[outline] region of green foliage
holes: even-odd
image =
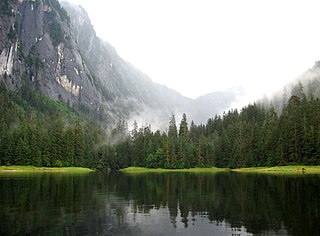
[[[214,173],[230,171],[230,169],[224,168],[217,168],[213,167],[207,168],[198,168],[178,169],[173,169],[155,168],[135,167],[129,167],[119,170],[122,172],[130,174],[136,174],[155,173],[169,173],[167,172],[176,173],[196,173],[194,174],[201,173]],[[317,171],[319,172],[312,172],[315,173],[319,173],[320,170]],[[236,171],[240,171],[242,170],[238,170]]]
[[[320,165],[320,127],[318,123],[320,116],[320,101],[312,97],[308,100],[304,94],[302,86],[300,82],[293,90],[292,95],[285,104],[282,113],[279,117],[273,107],[266,109],[263,105],[251,104],[245,107],[239,112],[235,110],[230,110],[222,116],[218,116],[209,119],[206,125],[196,125],[192,122],[189,130],[186,114],[183,114],[178,131],[174,113],[170,118],[168,132],[161,135],[160,131],[152,132],[150,127],[143,127],[138,130],[136,123],[129,139],[131,141],[122,147],[122,155],[126,154],[130,158],[127,165],[155,168],[161,167],[170,169],[214,166],[232,168],[301,164]]]
[[[60,3],[56,0],[47,0],[47,1],[58,13],[62,21],[65,21],[70,22],[70,19],[67,12],[64,8],[61,7]]]
[[[103,169],[118,169],[132,166],[156,168],[179,169],[197,167],[218,167],[231,168],[302,164],[307,165],[320,165],[320,159],[320,100],[312,97],[308,100],[299,86],[290,98],[279,116],[273,107],[269,109],[257,104],[249,104],[240,111],[232,110],[222,116],[211,117],[206,124],[197,125],[192,122],[189,128],[186,114],[183,114],[178,130],[174,114],[170,117],[168,133],[158,131],[153,132],[150,125],[139,128],[136,121],[133,125],[133,130],[129,133],[127,121],[120,119],[108,136],[101,127],[93,122],[80,118],[78,114],[70,110],[66,104],[53,101],[32,90],[27,73],[24,77],[25,82],[18,93],[8,92],[4,85],[0,85],[0,165],[8,165],[13,164],[43,166],[82,166]]]
[[[59,45],[60,43],[64,42],[64,33],[62,27],[60,23],[56,21],[53,21],[49,26],[49,31],[52,42],[55,47]]]
[[[29,67],[35,66],[36,69],[43,68],[44,68],[44,64],[37,53],[36,52],[35,46],[32,46],[30,50],[30,52],[28,56],[26,57],[24,57],[23,53],[19,50],[20,57],[24,59],[26,63]]]
[[[296,165],[292,165],[290,166],[285,166],[265,167],[257,167],[245,168],[235,169],[234,171],[238,172],[249,173],[262,173],[280,175],[292,175],[311,174],[319,174],[320,172],[320,167],[318,166],[307,166],[303,165],[303,166]]]
[[[14,40],[17,38],[17,32],[11,25],[10,30],[8,34],[8,36],[9,40],[13,41]]]
[[[53,165],[55,167],[63,167],[63,165],[62,161],[58,159],[58,161],[57,159]]]
[[[12,8],[12,4],[16,1],[14,0],[1,0],[0,3],[0,14],[2,14],[11,17],[9,16],[13,16]]]
[[[39,57],[33,57],[29,56],[26,60],[26,64],[29,66],[35,66],[36,69],[43,68],[44,66],[44,64]]]
[[[95,86],[101,93],[106,101],[113,101],[115,97],[115,96],[112,92],[108,90],[106,86],[103,85],[100,79],[99,79],[94,75],[92,75],[91,81]],[[93,69],[89,70],[92,71],[96,71]],[[92,68],[91,66],[90,68]]]
[[[61,102],[55,102],[37,92],[33,91],[27,78],[25,82],[18,93],[7,91],[3,85],[0,86],[0,165],[18,165],[51,166],[72,166],[93,167],[97,166],[95,145],[102,136],[105,137],[101,127],[80,117]]]
[[[7,165],[9,166],[0,166],[0,173],[5,173],[10,174],[17,173],[32,172],[36,174],[36,173],[49,172],[57,172],[74,173],[78,174],[83,173],[88,173],[93,171],[92,169],[77,167],[66,167],[60,168],[62,167],[57,168],[53,167],[47,168],[49,167],[45,167],[25,166],[16,166],[18,165],[11,166]]]
[[[47,0],[48,4],[50,4],[52,8],[52,10],[46,13],[46,16],[49,28],[48,29],[51,39],[53,46],[57,46],[65,41],[65,33],[62,26],[63,22],[67,22],[68,24],[70,23],[70,19],[66,11],[61,7],[59,2],[56,0]]]
[[[158,167],[156,161],[156,160],[153,154],[149,154],[146,160],[146,166],[149,168],[156,168]]]

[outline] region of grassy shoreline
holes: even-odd
[[[285,166],[265,167],[257,167],[243,168],[235,169],[232,171],[243,173],[255,173],[274,174],[320,174],[320,166],[314,166],[298,165],[295,165],[291,166]]]
[[[140,167],[130,167],[120,170],[121,172],[133,174],[150,173],[168,173],[172,172],[195,173],[209,173],[226,172],[249,173],[272,174],[285,174],[289,175],[296,174],[320,174],[320,166],[308,166],[301,165],[297,166],[286,166],[264,167],[260,167],[240,168],[236,169],[222,168],[218,168],[214,167],[210,168],[201,168],[179,169],[166,169],[156,168],[156,169]]]
[[[135,167],[127,167],[129,168],[122,169],[119,171],[126,173],[171,173],[179,172],[198,173],[212,173],[228,171],[231,169],[225,168],[219,168],[215,167],[209,168],[200,168],[180,169],[169,169],[155,168]]]
[[[46,172],[51,173],[88,173],[94,171],[94,170],[86,168],[76,167],[45,167],[25,166],[0,166],[0,173],[35,173],[39,172],[42,173]]]
[[[212,167],[210,168],[201,168],[179,169],[169,169],[136,167],[130,167],[120,170],[121,172],[134,174],[147,173],[211,173],[226,172],[249,173],[274,174],[285,174],[289,175],[296,174],[320,174],[320,166],[313,166],[298,165],[294,166],[286,166],[264,167],[254,167],[233,169]],[[53,173],[88,173],[94,171],[94,170],[86,168],[76,167],[46,167],[24,166],[0,166],[0,174],[9,173],[46,173],[44,172]]]

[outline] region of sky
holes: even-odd
[[[167,86],[174,89],[185,96],[193,98],[212,92],[240,86],[245,89],[247,101],[252,101],[282,88],[286,83],[295,79],[305,71],[313,66],[316,60],[320,60],[320,1],[302,0],[240,0],[133,0],[67,0],[82,5],[87,11],[98,36],[113,45],[120,56],[148,75],[153,81]]]

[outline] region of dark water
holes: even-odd
[[[255,175],[230,173],[210,174],[195,174],[179,173],[131,175],[116,173],[92,173],[80,176],[75,175],[40,173],[29,175],[20,175],[14,174],[0,175],[0,222],[1,226],[0,235],[320,235],[320,176],[305,176],[299,177]]]

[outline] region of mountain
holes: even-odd
[[[86,11],[80,6],[64,2],[60,4],[57,0],[1,0],[0,5],[0,81],[11,90],[18,90],[24,83],[28,82],[34,90],[38,91],[54,100],[60,100],[66,103],[71,107],[85,113],[109,126],[113,125],[119,118],[130,120],[136,119],[144,123],[166,124],[171,113],[181,114],[185,111],[190,118],[198,122],[206,122],[207,118],[228,109],[237,96],[237,92],[229,91],[203,96],[195,100],[185,97],[171,89],[153,82],[148,76],[121,58],[110,44],[97,37]]]
[[[137,116],[142,113],[152,113],[157,117],[161,117],[167,120],[171,112],[178,112],[177,108],[185,107],[192,99],[184,97],[175,91],[164,86],[154,83],[149,77],[121,58],[110,44],[97,37],[86,11],[80,6],[74,5],[64,1],[62,5],[67,11],[70,17],[71,21],[80,50],[88,66],[94,73],[94,77],[98,78],[97,87],[102,88],[102,93],[111,98],[116,98],[119,109],[122,109],[123,113],[129,112],[131,116]]]
[[[61,8],[58,2],[54,0],[20,1],[6,0],[0,3],[1,7],[0,34],[0,73],[1,79],[9,89],[15,90],[22,86],[25,80],[29,80],[33,88],[41,92],[54,100],[62,100],[70,104],[70,106],[78,106],[83,105],[89,107],[93,110],[98,109],[104,99],[101,93],[97,89],[93,82],[93,77],[85,63],[78,49],[74,34],[70,26],[70,19],[65,10]]]
[[[257,102],[262,103],[268,107],[274,107],[277,112],[281,113],[283,108],[287,105],[288,101],[292,95],[298,96],[302,100],[304,96],[307,99],[316,98],[320,99],[320,61],[316,61],[314,65],[299,76],[287,84],[280,90],[273,94],[270,99],[264,98]]]
[[[232,104],[240,98],[245,93],[243,88],[239,87],[235,87],[222,91],[218,91],[214,92],[201,96],[194,100],[192,102],[187,113],[190,114],[191,118],[199,123],[204,123],[209,119],[207,118],[211,118],[216,114],[220,114],[227,110],[231,108]]]
[[[121,58],[111,45],[97,37],[86,12],[81,7],[63,3],[64,9],[57,0],[0,0],[0,165],[73,166],[82,166],[101,169],[117,169],[129,166],[141,166],[171,168],[180,168],[217,166],[233,168],[240,167],[295,164],[319,165],[320,141],[319,113],[320,109],[320,62],[299,78],[299,82],[288,86],[286,92],[281,95],[279,100],[266,101],[273,104],[275,109],[271,106],[267,110],[263,105],[256,103],[245,106],[240,110],[230,110],[222,116],[214,115],[228,109],[243,93],[242,89],[234,88],[226,91],[210,93],[195,99],[186,98],[173,90],[155,83],[145,74]],[[168,127],[166,132],[154,131],[148,126],[141,128],[141,124],[152,123],[153,129]],[[127,127],[137,120],[130,134]],[[192,118],[196,123],[207,123],[198,125],[191,123]],[[180,116],[184,111],[187,115],[182,115],[181,123]],[[170,116],[173,111],[177,116]]]

